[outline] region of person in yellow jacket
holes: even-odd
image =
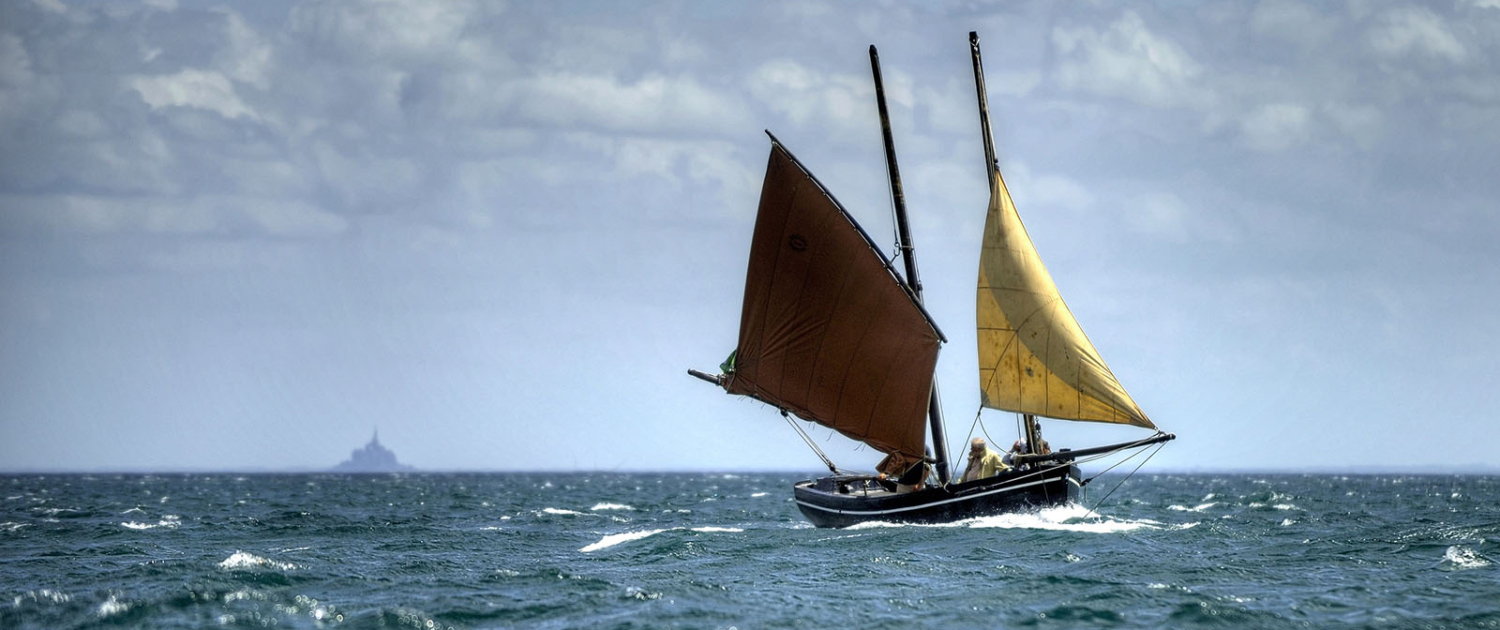
[[[1002,456],[987,448],[984,438],[974,438],[971,442],[971,447],[968,464],[960,480],[962,483],[989,477],[1009,469],[1010,467],[1002,461]]]

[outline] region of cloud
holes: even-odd
[[[748,115],[740,105],[727,95],[708,87],[691,77],[648,74],[633,82],[624,82],[609,76],[583,74],[550,73],[512,80],[499,90],[504,108],[516,117],[509,122],[567,129],[580,127],[643,134],[672,134],[688,132],[714,132],[748,119]]]
[[[748,82],[748,92],[771,110],[789,118],[793,124],[805,127],[823,127],[842,131],[829,132],[829,136],[836,137],[862,131],[862,126],[855,126],[867,119],[873,100],[874,89],[867,77],[823,73],[790,60],[777,60],[764,63],[751,72]],[[912,97],[909,89],[904,93],[895,88],[894,82],[887,86],[889,102],[910,107]]]
[[[33,0],[33,3],[38,7],[48,12],[61,15],[66,14],[68,10],[66,5],[59,0]]]
[[[1376,107],[1365,105],[1330,103],[1321,108],[1321,114],[1332,122],[1336,128],[1362,148],[1369,150],[1382,135],[1384,119],[1382,112]]]
[[[0,131],[22,123],[31,104],[41,96],[35,88],[36,77],[31,68],[31,58],[22,40],[14,34],[0,32]]]
[[[138,76],[127,79],[128,85],[140,94],[142,100],[155,109],[174,106],[198,108],[216,112],[230,119],[241,117],[258,118],[257,114],[243,103],[237,95],[231,81],[220,73],[193,69],[187,69],[170,75]]]
[[[1072,28],[1058,27],[1053,31],[1052,40],[1060,56],[1054,76],[1062,87],[1108,97],[1121,98],[1152,107],[1178,107],[1200,104],[1205,96],[1195,84],[1202,74],[1202,66],[1177,44],[1150,31],[1140,16],[1128,11],[1102,32],[1089,27]]]
[[[143,196],[128,198],[81,194],[0,196],[0,207],[6,208],[7,222],[12,228],[27,225],[51,232],[100,235],[129,234],[175,237],[255,234],[280,238],[310,239],[337,236],[349,229],[349,222],[344,218],[302,201],[291,199],[219,194],[184,197]]]
[[[1260,36],[1275,38],[1294,43],[1306,48],[1312,48],[1326,43],[1337,29],[1337,18],[1319,12],[1316,6],[1284,0],[1269,0],[1256,5],[1251,15],[1251,31]]]
[[[1389,11],[1384,14],[1369,34],[1369,43],[1375,52],[1388,58],[1398,58],[1412,56],[1435,58],[1459,64],[1467,59],[1468,52],[1455,35],[1449,30],[1441,17],[1424,8],[1405,7]]]
[[[288,24],[291,33],[317,50],[336,55],[347,60],[405,65],[429,62],[472,51],[468,46],[474,43],[469,27],[487,15],[476,2],[465,0],[446,2],[403,2],[395,0],[381,0],[357,4],[326,0],[299,5],[292,10]],[[497,12],[501,5],[493,4]]]
[[[216,60],[230,78],[264,90],[269,87],[269,77],[273,56],[273,47],[266,41],[237,14],[225,10],[226,21],[225,28],[226,45],[216,54]]]
[[[1270,152],[1282,151],[1305,140],[1310,133],[1311,113],[1305,106],[1289,103],[1272,103],[1260,107],[1248,114],[1240,123],[1242,133],[1245,140],[1251,148],[1259,151]]]
[[[1004,175],[1008,188],[1021,198],[1017,200],[1018,204],[1024,203],[1028,207],[1042,207],[1072,210],[1084,210],[1094,205],[1096,198],[1086,187],[1075,180],[1061,175],[1035,173],[1024,163],[1015,162],[1006,164]]]

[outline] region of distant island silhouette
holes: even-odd
[[[400,464],[397,459],[395,453],[378,443],[378,429],[372,437],[371,441],[363,447],[352,451],[349,459],[332,468],[332,472],[354,472],[358,473],[373,472],[399,472],[416,470],[412,467]]]

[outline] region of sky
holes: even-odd
[[[969,433],[978,409],[973,299],[987,187],[966,33],[980,32],[998,160],[1030,234],[1069,305],[1120,381],[1161,428],[1179,435],[1144,470],[1430,469],[1496,465],[1500,287],[1500,0],[1437,2],[643,2],[249,2],[8,0],[0,10],[0,471],[302,469],[332,466],[378,432],[404,463],[431,470],[820,470],[821,464],[770,406],[728,396],[684,372],[714,369],[735,346],[746,259],[771,131],[834,193],[890,255],[895,241],[867,48],[878,45],[927,305],[948,338],[937,371],[952,445]],[[1145,437],[1131,427],[1044,422],[1051,445],[1080,447]],[[815,425],[809,433],[844,469],[868,469],[881,455]],[[1015,436],[1015,416],[988,410],[978,417],[995,442]]]

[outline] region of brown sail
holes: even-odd
[[[773,141],[752,241],[739,339],[733,367],[723,385],[730,393],[753,396],[828,427],[883,452],[915,458],[923,456],[925,415],[941,336],[852,219],[824,189],[780,144]]]

